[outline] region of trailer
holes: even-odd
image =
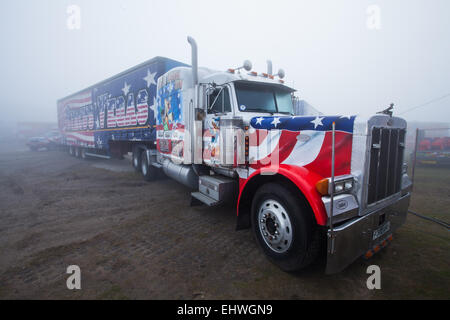
[[[93,156],[107,158],[116,157],[121,158],[126,152],[131,152],[134,146],[140,145],[149,149],[156,140],[156,81],[163,74],[175,67],[185,66],[185,64],[169,59],[161,57],[156,57],[137,66],[81,91],[57,101],[59,128],[64,138],[63,143],[73,155],[82,157]]]
[[[258,243],[268,259],[285,271],[300,270],[311,264],[323,249],[327,252],[326,273],[337,273],[361,256],[368,258],[392,241],[394,231],[405,222],[410,199],[411,185],[404,162],[406,121],[387,112],[367,118],[351,115],[324,115],[308,107],[296,107],[295,89],[284,83],[284,70],[273,73],[270,60],[266,72],[252,71],[252,64],[247,59],[241,66],[223,71],[198,67],[196,41],[188,36],[192,51],[191,66],[165,58],[158,57],[105,81],[58,101],[59,126],[69,153],[76,156],[118,157],[132,151],[134,168],[149,182],[169,177],[191,188],[191,205],[216,206],[225,203],[236,203],[237,220],[236,229],[252,228]],[[313,110],[315,114],[300,114],[294,110]]]

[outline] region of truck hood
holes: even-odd
[[[353,133],[354,123],[356,116],[280,116],[262,116],[260,117],[255,117],[250,120],[250,125],[255,129],[277,130],[300,131],[310,130],[315,131],[328,131],[332,130],[332,123],[335,122],[335,130],[349,133]]]

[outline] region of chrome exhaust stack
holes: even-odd
[[[188,36],[187,39],[192,48],[191,55],[192,63],[191,61],[192,66],[192,70],[193,82],[194,88],[197,84],[198,86],[198,51],[196,42],[192,37]]]
[[[267,60],[267,73],[268,75],[272,75],[272,62],[271,60]]]

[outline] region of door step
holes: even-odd
[[[162,165],[160,163],[154,162],[150,164],[152,165],[152,166],[157,168],[160,169],[162,168]]]
[[[220,202],[200,192],[192,192],[191,195],[191,206],[202,205],[200,204],[205,204],[209,206],[214,206],[220,203]]]

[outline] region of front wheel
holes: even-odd
[[[320,247],[320,241],[318,229],[313,217],[311,210],[304,199],[301,199],[288,188],[276,183],[269,183],[260,187],[255,194],[252,204],[252,225],[255,236],[259,245],[270,261],[285,271],[298,271],[308,266],[317,258]]]

